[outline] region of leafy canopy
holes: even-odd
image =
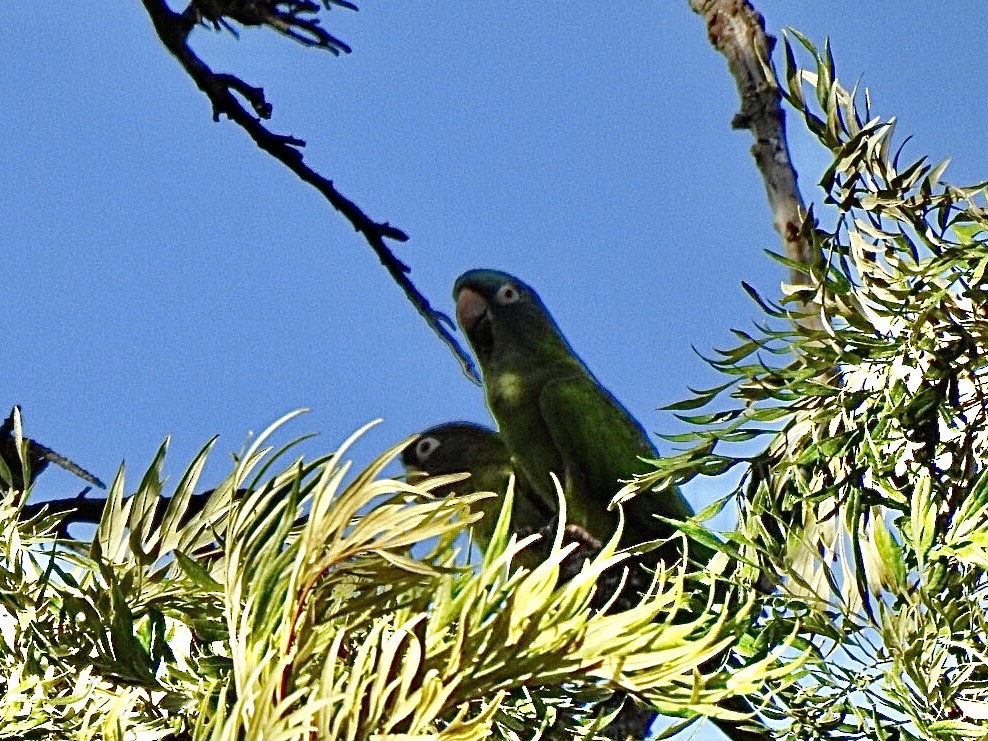
[[[428,491],[458,478],[447,475],[413,485],[381,475],[405,443],[393,448],[355,475],[343,456],[356,435],[327,457],[287,461],[294,443],[275,450],[268,441],[282,419],[238,456],[234,471],[199,508],[188,506],[211,444],[202,450],[164,501],[163,446],[131,496],[125,498],[124,470],[118,472],[92,544],[54,541],[52,516],[18,522],[18,492],[7,492],[1,512],[0,576],[4,584],[0,607],[0,738],[291,739],[438,738],[526,737],[543,724],[573,734],[591,729],[599,704],[618,690],[667,713],[687,716],[722,713],[715,704],[785,671],[769,652],[732,677],[713,661],[705,674],[694,668],[724,653],[750,620],[750,603],[733,613],[681,613],[689,598],[683,573],[659,573],[642,602],[626,611],[603,615],[588,609],[599,573],[625,560],[613,541],[568,582],[559,581],[560,564],[573,547],[563,545],[561,527],[548,559],[532,571],[511,565],[513,556],[527,544],[508,533],[510,503],[503,512],[486,560],[477,569],[465,565],[457,536],[478,517],[470,509],[483,495],[433,498]]]
[[[984,738],[988,730],[988,667],[984,652],[988,555],[988,404],[988,323],[986,317],[988,238],[984,183],[962,188],[941,181],[948,163],[906,162],[892,140],[896,121],[873,115],[867,92],[841,86],[828,45],[821,51],[792,31],[779,78],[782,93],[805,127],[833,156],[820,182],[829,228],[811,209],[802,227],[823,260],[812,268],[775,257],[806,274],[806,284],[786,286],[782,303],[770,302],[746,286],[769,319],[750,332],[734,331],[740,342],[708,359],[729,380],[674,406],[696,428],[675,440],[688,444],[681,454],[656,462],[656,471],[637,482],[648,487],[736,470],[743,472],[734,496],[741,506],[741,522],[732,544],[750,563],[760,563],[762,583],[775,589],[758,621],[763,636],[800,634],[800,647],[814,650],[798,682],[768,693],[765,711],[787,738],[934,739]],[[822,330],[800,319],[800,305],[818,312]],[[799,66],[799,54],[809,55],[809,66]]]

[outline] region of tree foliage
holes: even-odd
[[[41,515],[27,522],[17,519],[19,492],[11,490],[4,499],[0,625],[0,738],[282,739],[343,738],[445,739],[526,738],[539,726],[551,727],[553,737],[570,738],[590,730],[601,704],[618,690],[669,714],[720,714],[716,704],[786,670],[771,652],[730,675],[716,661],[750,623],[750,602],[735,611],[682,612],[691,596],[684,573],[659,573],[644,599],[629,610],[608,614],[588,609],[600,573],[619,565],[627,556],[615,552],[616,538],[564,584],[559,578],[560,564],[574,546],[564,546],[561,527],[547,560],[532,570],[512,566],[512,558],[527,542],[508,532],[510,504],[506,506],[487,559],[475,569],[464,563],[459,533],[478,517],[469,508],[483,495],[432,497],[428,491],[459,476],[435,477],[416,486],[380,475],[404,442],[352,476],[344,456],[352,438],[324,459],[288,461],[292,445],[275,450],[268,442],[272,427],[239,456],[234,470],[200,509],[187,508],[210,446],[204,447],[166,500],[161,475],[164,445],[132,495],[124,498],[125,480],[122,469],[111,486],[102,520],[90,545],[58,541],[49,533],[57,518]]]
[[[674,439],[686,446],[635,483],[645,489],[740,473],[740,482],[722,503],[737,499],[741,519],[722,550],[742,564],[729,577],[744,589],[757,582],[764,594],[726,610],[710,584],[684,572],[659,572],[641,602],[624,611],[591,610],[600,575],[621,569],[618,535],[572,579],[562,579],[564,516],[546,562],[530,571],[513,560],[527,540],[509,532],[511,492],[482,564],[466,563],[461,535],[477,516],[472,507],[484,494],[435,498],[430,491],[456,480],[446,475],[414,484],[382,475],[400,444],[355,474],[344,460],[350,441],[318,460],[292,459],[293,445],[271,447],[276,424],[238,456],[232,473],[206,499],[194,494],[209,445],[168,493],[161,476],[165,445],[133,491],[118,473],[91,544],[59,537],[59,514],[23,516],[33,454],[13,418],[17,464],[0,459],[5,492],[0,508],[0,738],[191,739],[428,738],[568,738],[597,731],[616,692],[683,719],[722,714],[721,700],[746,694],[780,738],[953,739],[988,737],[988,660],[985,656],[988,499],[986,390],[988,233],[984,184],[958,188],[943,181],[947,163],[907,162],[894,140],[895,121],[874,115],[866,92],[841,86],[833,57],[793,31],[785,44],[778,87],[799,121],[833,156],[820,181],[824,203],[806,215],[801,232],[820,262],[775,258],[802,276],[777,303],[748,288],[767,318],[709,360],[726,382],[673,406],[695,429]],[[235,97],[217,109],[292,152],[299,142],[281,141],[259,124],[265,110],[249,85],[200,67],[185,42],[197,22],[264,23],[306,44],[323,38],[302,22],[318,5],[283,2],[290,16],[251,16],[253,5],[193,3],[196,14],[175,14],[157,0],[144,3],[178,59],[200,72],[204,91],[246,97],[256,116]],[[387,225],[370,222],[370,239],[398,238]],[[692,521],[683,528],[711,545],[719,542]]]
[[[766,635],[785,635],[795,629],[813,653],[797,683],[767,692],[764,711],[785,738],[938,739],[983,738],[988,734],[988,665],[985,658],[988,477],[986,470],[988,335],[985,306],[988,253],[985,184],[959,188],[941,181],[947,163],[907,162],[893,139],[895,121],[872,113],[867,92],[841,86],[828,46],[820,52],[795,31],[786,43],[779,88],[805,127],[833,156],[820,182],[830,226],[811,210],[802,228],[824,259],[819,269],[777,258],[807,275],[807,283],[790,285],[781,304],[750,291],[769,319],[750,332],[734,331],[740,342],[709,359],[730,380],[674,406],[696,429],[676,439],[689,445],[681,454],[659,462],[655,473],[639,483],[653,485],[741,469],[741,481],[735,493],[743,514],[732,545],[762,569],[762,583],[775,589],[758,621]],[[801,306],[818,307],[819,330],[797,315]]]

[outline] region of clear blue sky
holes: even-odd
[[[313,410],[288,431],[321,433],[306,449],[326,452],[371,418],[385,419],[355,451],[360,462],[419,428],[449,419],[489,420],[482,398],[353,231],[313,191],[256,148],[235,125],[212,122],[207,101],[156,40],[142,6],[135,0],[106,13],[71,2],[48,14],[33,3],[6,3],[2,12],[0,240],[3,249],[1,407],[22,404],[28,433],[109,481],[124,460],[133,486],[165,435],[173,435],[168,471],[174,478],[209,436],[221,435],[206,480],[217,481],[247,434],[297,406]],[[743,278],[773,296],[784,275],[762,250],[778,249],[762,187],[748,152],[750,135],[728,128],[738,104],[732,80],[685,2],[592,3],[548,9],[544,3],[364,2],[359,13],[336,9],[324,17],[328,28],[353,46],[355,53],[338,59],[250,28],[240,36],[197,30],[195,47],[212,66],[265,88],[276,109],[272,129],[307,139],[307,158],[370,214],[403,228],[412,239],[396,249],[434,305],[451,312],[450,285],[465,269],[488,266],[513,272],[537,288],[588,365],[652,432],[682,429],[661,407],[717,380],[694,352],[730,343],[729,327],[746,327],[759,315],[738,285]],[[901,2],[885,14],[860,3],[758,2],[771,31],[792,24],[817,41],[831,37],[841,76],[869,85],[876,112],[900,117],[899,135],[914,134],[909,153],[955,158],[947,176],[971,182],[988,176],[984,95],[987,64],[978,53],[984,10],[972,5],[935,18],[926,2]],[[826,161],[819,148],[792,125],[792,148],[807,199]],[[52,472],[38,482],[42,497],[76,490],[73,478]],[[705,482],[687,491],[698,507],[724,489],[719,482]]]
[[[0,13],[0,105],[1,411],[21,403],[28,433],[109,481],[126,460],[130,491],[166,434],[174,436],[167,468],[173,483],[198,448],[215,433],[221,436],[205,480],[215,484],[248,434],[297,406],[313,409],[288,432],[319,432],[309,452],[326,452],[371,418],[385,419],[354,451],[359,463],[419,428],[450,419],[489,420],[480,389],[470,383],[355,233],[317,196],[227,122],[212,123],[207,101],[157,41],[139,1],[96,11],[87,3],[60,3],[57,13],[30,2],[8,2]],[[337,9],[325,16],[328,28],[353,46],[354,53],[340,59],[246,28],[239,39],[201,29],[195,47],[213,67],[264,87],[275,107],[272,129],[308,140],[307,158],[370,214],[403,228],[412,238],[396,250],[435,305],[452,313],[451,283],[465,269],[490,266],[514,273],[536,287],[577,350],[600,379],[654,432],[679,431],[675,418],[657,409],[717,380],[694,352],[730,343],[729,327],[747,327],[759,314],[738,286],[742,279],[775,296],[783,271],[762,253],[778,245],[746,133],[728,128],[738,104],[732,80],[685,1],[566,4],[362,0],[359,14]],[[865,3],[758,0],[771,31],[791,24],[818,42],[830,36],[841,76],[850,83],[861,76],[879,114],[899,116],[899,136],[914,135],[907,153],[955,158],[947,177],[966,183],[988,178],[984,7],[954,4],[948,17],[927,2]],[[807,200],[827,160],[793,124],[791,144]],[[39,480],[39,496],[66,495],[79,485],[59,471]],[[705,505],[726,487],[715,480],[686,490],[695,506]]]

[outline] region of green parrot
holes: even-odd
[[[511,523],[512,531],[522,536],[541,531],[544,539],[518,553],[518,562],[530,569],[536,567],[545,557],[556,522],[555,507],[550,510],[523,477],[516,473],[509,453],[497,432],[484,426],[468,422],[452,422],[435,426],[421,432],[417,440],[403,451],[401,460],[408,473],[421,472],[431,476],[469,471],[471,478],[433,490],[440,495],[489,491],[502,493],[506,491],[510,474],[515,473],[515,493]],[[642,737],[654,719],[654,711],[634,706],[629,700],[615,721],[604,732],[606,737],[622,741],[626,737]],[[491,541],[503,501],[500,497],[480,501],[479,508],[485,517],[473,525],[474,542],[485,552]],[[606,709],[611,710],[625,699],[623,693],[607,704]],[[574,562],[568,565],[575,574],[579,566]]]
[[[453,473],[467,472],[471,474],[469,479],[444,486],[434,491],[439,495],[462,494],[489,491],[503,495],[507,490],[509,478],[514,471],[510,454],[495,430],[469,422],[452,422],[434,426],[423,431],[417,440],[403,451],[401,458],[402,463],[408,472],[422,472],[431,476]],[[516,475],[511,524],[512,531],[522,536],[541,531],[551,525],[555,517],[555,508],[547,508],[523,478]],[[490,544],[503,502],[502,497],[484,499],[477,504],[484,517],[473,525],[474,540],[484,553]],[[519,561],[530,568],[538,563],[538,549],[529,548],[519,554]]]
[[[643,428],[606,388],[601,385],[569,345],[534,289],[512,276],[495,270],[470,270],[459,277],[454,286],[457,319],[478,358],[487,401],[504,442],[518,466],[548,507],[557,498],[549,473],[556,473],[566,495],[568,520],[604,542],[613,534],[618,522],[618,511],[607,506],[626,480],[650,469],[646,460],[659,457]],[[624,547],[674,536],[675,528],[654,518],[655,514],[683,521],[694,512],[676,487],[661,492],[644,492],[625,503],[626,524],[620,546]],[[680,559],[681,542],[671,542],[653,552],[650,562],[660,559],[671,566]],[[691,556],[710,556],[710,552],[691,542]]]
[[[550,474],[558,476],[566,496],[567,519],[601,541],[608,540],[618,525],[618,513],[607,505],[631,476],[649,471],[648,460],[659,456],[643,428],[589,370],[570,346],[536,292],[517,278],[500,271],[481,269],[468,271],[458,278],[453,288],[457,320],[474,351],[480,367],[487,403],[498,425],[500,435],[515,464],[547,507],[557,498]],[[644,491],[624,503],[625,525],[619,546],[627,547],[676,535],[675,528],[654,516],[685,521],[694,512],[676,486],[660,491]],[[734,741],[767,740],[771,735],[758,723],[714,721]],[[675,538],[642,556],[642,562],[650,567],[660,562],[673,567],[682,557],[682,539]],[[644,733],[650,715],[630,706],[622,709],[621,716],[639,735]],[[690,540],[690,560],[706,562],[715,552],[707,546]],[[730,698],[723,706],[742,712],[749,710],[742,698]]]

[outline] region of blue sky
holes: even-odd
[[[354,451],[360,462],[416,430],[449,419],[489,420],[482,397],[344,220],[229,122],[212,123],[207,101],[156,40],[140,2],[118,4],[112,16],[68,3],[53,20],[30,3],[7,3],[0,15],[1,66],[0,237],[3,252],[1,405],[22,404],[28,433],[109,481],[124,460],[133,486],[166,434],[173,436],[167,471],[174,480],[205,440],[221,435],[205,479],[217,482],[247,435],[297,406],[313,410],[285,434],[319,433],[309,452],[332,450],[360,424],[385,419]],[[403,228],[412,239],[395,249],[433,304],[452,313],[451,284],[464,269],[490,266],[514,273],[536,287],[587,365],[654,432],[680,431],[678,421],[658,408],[718,380],[694,352],[730,343],[729,327],[747,327],[759,314],[739,286],[744,279],[773,297],[784,274],[763,252],[778,246],[747,135],[728,126],[739,104],[722,58],[709,47],[701,21],[681,3],[593,3],[565,13],[534,3],[365,2],[358,14],[337,8],[324,16],[327,27],[354,47],[339,59],[249,28],[236,40],[228,34],[197,30],[194,45],[211,66],[264,87],[275,107],[272,129],[307,139],[307,159],[372,216]],[[985,62],[974,50],[984,13],[972,5],[932,19],[928,3],[900,2],[886,15],[858,3],[758,2],[771,31],[791,24],[818,42],[830,36],[842,79],[868,84],[877,113],[899,116],[899,134],[915,136],[907,152],[955,159],[948,176],[967,183],[986,177]],[[819,148],[791,124],[792,149],[807,200],[826,162]],[[40,497],[76,491],[74,479],[58,472],[40,479]],[[686,492],[700,507],[725,489],[708,480]]]
[[[0,15],[2,104],[0,108],[0,246],[2,250],[0,406],[22,405],[28,433],[109,481],[124,460],[131,490],[166,434],[173,436],[167,470],[173,484],[201,444],[221,435],[204,482],[218,482],[247,435],[297,406],[313,410],[284,434],[320,433],[305,449],[326,452],[371,418],[385,419],[354,451],[359,463],[418,429],[450,419],[489,420],[480,389],[470,383],[355,233],[310,189],[256,148],[229,122],[212,123],[207,101],[157,41],[139,1],[95,13],[87,3],[61,4],[56,17],[27,2],[5,3]],[[654,432],[676,432],[682,426],[658,408],[718,380],[695,353],[730,343],[729,327],[748,327],[759,313],[740,288],[743,279],[773,297],[784,272],[762,252],[778,246],[747,134],[728,127],[738,104],[732,80],[685,2],[550,4],[363,0],[359,13],[333,9],[324,23],[355,50],[338,59],[249,28],[240,37],[197,30],[194,45],[211,66],[265,88],[275,108],[272,129],[307,139],[306,158],[371,215],[405,229],[411,240],[395,248],[433,304],[452,313],[451,285],[463,270],[489,266],[514,273],[537,288],[586,364]],[[984,98],[988,65],[980,52],[985,10],[976,4],[955,5],[942,17],[918,0],[887,5],[759,0],[771,31],[794,25],[817,43],[830,36],[842,79],[869,86],[875,112],[899,117],[899,136],[913,135],[907,154],[954,158],[947,177],[967,184],[988,176]],[[827,159],[792,121],[791,146],[807,201],[819,199],[814,187]],[[72,477],[57,471],[39,480],[39,496],[66,495],[79,489]],[[726,483],[706,480],[686,490],[698,508],[725,491]]]

